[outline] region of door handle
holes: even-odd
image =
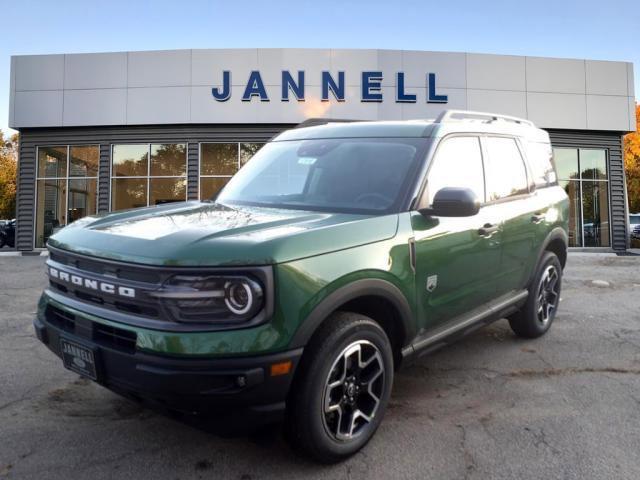
[[[480,236],[486,237],[490,236],[494,233],[500,228],[499,224],[495,224],[487,223],[477,231]]]
[[[531,222],[537,224],[541,223],[545,218],[545,214],[541,213],[535,213],[531,218]]]

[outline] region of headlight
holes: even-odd
[[[157,298],[175,321],[194,323],[237,323],[249,320],[257,315],[264,308],[264,295],[263,288],[258,281],[248,276],[195,276],[180,275],[169,278],[161,289],[150,293],[150,296]]]

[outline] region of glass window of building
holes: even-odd
[[[130,144],[112,145],[111,211],[157,205],[173,202],[186,200],[187,147],[185,143],[165,143],[161,144]]]
[[[577,247],[607,247],[611,245],[609,216],[607,154],[605,149],[554,148],[554,157],[558,173],[559,182],[568,194],[570,202],[569,231],[569,245]]]
[[[200,200],[210,199],[216,196],[229,180],[265,143],[230,143],[202,143],[200,146]]]
[[[37,203],[36,212],[36,233],[35,244],[36,248],[44,248],[49,237],[59,229],[71,222],[97,212],[97,176],[99,157],[99,147],[95,145],[87,145],[77,146],[44,146],[38,147],[36,190]]]

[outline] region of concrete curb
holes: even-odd
[[[49,256],[49,252],[45,250],[46,251],[34,252],[9,251],[7,252],[0,252],[0,257],[15,257],[26,256],[24,257],[31,256],[40,256],[45,257]]]

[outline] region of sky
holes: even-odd
[[[251,47],[366,48],[471,52],[626,61],[634,63],[636,97],[640,96],[640,41],[636,32],[640,29],[640,1],[548,0],[525,1],[453,0],[434,2],[427,0],[374,0],[270,1],[132,0],[45,0],[0,0],[2,23],[0,30],[0,129],[7,133],[8,118],[10,55],[170,49]]]

